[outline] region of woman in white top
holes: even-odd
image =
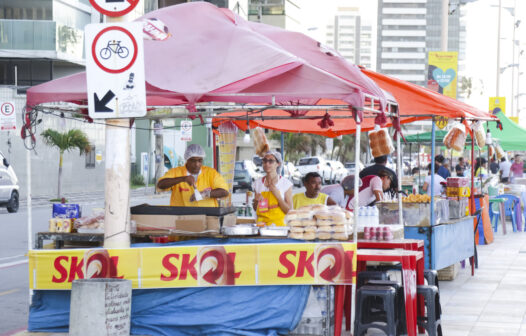
[[[257,222],[265,222],[268,227],[274,224],[277,226],[285,226],[284,219],[286,213],[293,207],[292,192],[292,183],[287,179],[279,175],[277,172],[282,162],[281,153],[269,150],[264,156],[262,160],[263,169],[266,173],[266,176],[260,178],[254,182],[254,186],[255,196],[253,202],[253,207],[257,214]]]
[[[438,165],[435,165],[434,183],[433,186],[434,193],[432,194],[435,196],[439,196],[442,192],[443,187],[440,183],[446,181],[442,176],[438,175],[437,170],[438,172]],[[423,190],[427,192],[428,195],[431,195],[431,188],[429,187],[431,183],[431,164],[428,165],[429,174],[425,179],[424,185],[423,186]]]

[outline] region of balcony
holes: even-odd
[[[67,26],[59,24],[53,21],[35,20],[0,20],[0,53],[10,50],[24,51],[24,54],[33,57],[47,57],[68,60],[76,62],[83,62],[84,54],[84,43],[83,32],[77,29]]]

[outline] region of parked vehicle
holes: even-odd
[[[298,162],[297,168],[301,174],[303,178],[307,173],[312,172],[317,172],[321,175],[324,182],[328,182],[331,177],[332,169],[327,163],[327,162],[324,158],[317,156],[312,157],[307,157],[301,158]]]
[[[19,190],[18,179],[12,166],[5,157],[1,151],[0,153],[0,206],[5,207],[9,213],[14,213],[18,211],[19,207]]]
[[[333,160],[329,160],[331,161],[328,161],[328,165],[331,167],[331,171],[330,182],[333,183],[339,183],[348,175],[348,171],[347,170],[341,162]]]
[[[252,161],[248,160],[242,161],[236,161],[235,164],[234,178],[233,187],[233,192],[235,192],[242,189],[247,190],[252,190],[252,185],[254,181],[263,175],[259,171],[259,169]]]
[[[347,174],[350,175],[354,175],[356,172],[356,166],[355,162],[346,162],[344,165],[344,166],[347,170]],[[357,173],[359,173],[363,168],[364,170],[364,165],[360,162],[358,164],[358,169]]]
[[[283,176],[287,178],[292,182],[294,186],[299,187],[303,186],[302,185],[302,178],[301,174],[297,168],[296,168],[292,162],[285,162],[283,168],[284,166]]]

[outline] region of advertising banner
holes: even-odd
[[[437,52],[428,52],[428,66],[427,87],[432,90],[441,93],[446,96],[456,99],[457,87],[458,52]]]
[[[497,108],[505,114],[506,114],[506,97],[489,97],[489,111],[492,113],[496,113],[495,109]]]
[[[171,288],[225,286],[350,284],[356,282],[356,245],[352,243],[298,243],[296,244],[248,244],[158,247],[119,249],[73,249],[51,250],[30,250],[29,255],[30,289],[71,289],[72,280],[91,278],[117,278],[132,280],[132,288]]]

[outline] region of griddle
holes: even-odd
[[[197,215],[218,216],[222,216],[236,212],[236,207],[187,207],[165,206],[157,206],[146,204],[142,204],[130,208],[130,212],[134,215]]]

